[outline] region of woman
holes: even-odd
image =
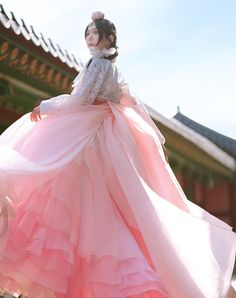
[[[208,298],[225,297],[229,287],[234,263],[236,239],[231,227],[221,221],[187,200],[167,162],[163,151],[164,139],[142,106],[130,94],[115,65],[115,59],[118,55],[116,41],[117,37],[114,24],[104,18],[103,13],[97,12],[92,15],[92,21],[85,30],[85,39],[92,57],[78,76],[74,80],[72,93],[45,100],[30,115],[25,115],[4,132],[0,139],[0,155],[2,206],[3,220],[5,231],[0,253],[0,285],[12,291],[24,292],[29,298],[106,298],[165,298]]]

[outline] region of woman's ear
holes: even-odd
[[[115,42],[114,41],[114,37],[111,33],[108,38],[111,43]]]

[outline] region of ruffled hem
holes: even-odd
[[[75,197],[78,204],[66,204],[66,195],[70,193],[66,190],[60,191],[61,180],[68,181],[67,187],[70,188],[73,181],[67,176],[73,170],[79,170],[77,166],[71,164],[60,174],[50,181],[45,182],[41,187],[33,191],[23,204],[18,207],[16,217],[11,220],[5,243],[0,255],[0,285],[8,290],[26,294],[30,298],[69,298],[111,298],[138,297],[143,298],[156,297],[165,298],[167,294],[159,275],[151,266],[145,258],[134,239],[133,235],[121,218],[114,204],[102,204],[102,209],[92,208],[93,201],[88,201],[84,206],[81,200],[81,192],[76,192]],[[106,221],[102,222],[81,218],[81,213],[86,216],[91,212],[94,218],[105,217]],[[73,210],[77,214],[76,221],[73,221]],[[110,229],[112,237],[105,237]],[[93,255],[85,254],[90,251],[94,251]],[[91,244],[92,238],[97,238]],[[105,198],[111,202],[110,197]],[[105,251],[110,252],[109,256]],[[91,239],[90,235],[94,235]]]
[[[25,294],[30,298],[44,298],[53,297],[60,298],[64,297],[77,298],[86,298],[90,297],[94,298],[143,297],[158,297],[163,298],[168,296],[164,287],[157,273],[153,271],[147,266],[143,260],[133,259],[129,259],[121,261],[113,257],[109,256],[103,257],[102,259],[94,256],[83,258],[78,258],[74,265],[70,275],[60,270],[60,266],[56,268],[49,270],[46,261],[40,265],[38,261],[34,256],[22,255],[21,260],[15,263],[8,259],[0,262],[1,266],[1,271],[5,274],[0,273],[1,286],[11,291]]]
[[[9,183],[8,191],[17,206],[15,217],[9,221],[9,229],[0,252],[0,285],[14,291],[27,291],[29,298],[162,298],[166,297],[185,298],[206,298],[224,297],[232,273],[236,247],[236,238],[230,227],[187,200],[165,159],[158,135],[150,121],[135,107],[122,107],[108,102],[97,106],[85,106],[76,112],[54,115],[43,119],[33,126],[26,116],[12,126],[0,139],[0,189],[3,176]]]

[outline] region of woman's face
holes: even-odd
[[[107,48],[111,47],[110,46],[110,42],[105,38],[104,38],[98,43],[99,38],[99,34],[95,25],[96,24],[92,24],[92,25],[88,27],[85,38],[86,42],[88,48],[92,47],[96,47],[100,49]]]

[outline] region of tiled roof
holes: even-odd
[[[212,142],[230,155],[235,158],[236,158],[236,140],[224,135],[217,132],[207,127],[202,125],[195,121],[182,114],[179,110],[176,115],[173,118],[177,120],[183,124],[206,138]]]
[[[182,123],[178,120],[174,118],[169,119],[164,116],[146,104],[145,105],[146,109],[153,120],[162,125],[168,130],[170,130],[175,133],[179,135],[185,139],[189,141],[205,152],[214,159],[231,171],[236,173],[236,163],[235,158],[208,139],[187,126]]]
[[[50,38],[48,39],[44,38],[43,33],[37,34],[32,25],[28,26],[25,23],[23,19],[20,19],[20,23],[16,18],[13,12],[10,12],[10,14],[7,14],[4,9],[2,4],[0,4],[0,22],[5,28],[10,29],[17,35],[22,35],[27,41],[31,41],[37,46],[41,48],[46,52],[51,54],[54,57],[59,59],[70,67],[76,69],[76,71],[80,71],[82,64],[81,60],[77,60],[73,54],[69,54],[67,50],[62,50],[58,44],[55,45]]]

